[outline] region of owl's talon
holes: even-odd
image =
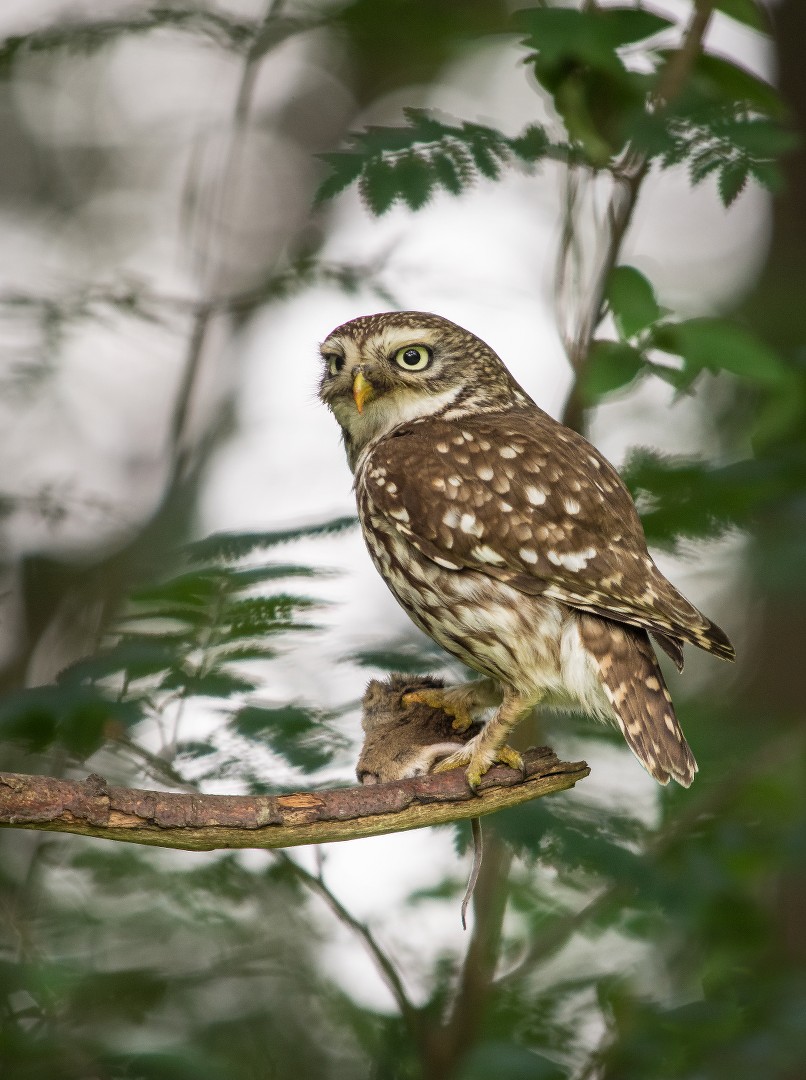
[[[506,744],[498,749],[496,761],[506,765],[515,770],[520,772],[525,779],[525,765],[522,755]]]
[[[404,706],[420,703],[442,711],[452,718],[452,728],[458,732],[466,731],[475,722],[466,706],[446,699],[446,694],[444,690],[434,688],[414,691],[404,694],[402,700]]]
[[[520,754],[508,745],[504,745],[494,750],[486,749],[477,742],[478,735],[463,747],[445,758],[434,767],[433,772],[444,772],[462,766],[467,766],[465,772],[467,782],[472,791],[476,793],[482,778],[491,767],[497,763],[505,764],[525,775],[524,761]]]

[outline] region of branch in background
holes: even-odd
[[[209,850],[227,848],[277,848],[361,838],[476,817],[574,786],[590,772],[585,762],[560,762],[549,748],[539,748],[525,754],[525,777],[503,766],[491,770],[483,779],[477,797],[470,794],[462,770],[411,779],[396,783],[268,796],[225,796],[151,791],[107,786],[103,778],[92,776],[83,782],[0,772],[0,822],[2,826],[71,833],[142,844],[188,850]]]
[[[610,276],[618,261],[625,236],[630,224],[643,182],[649,170],[650,161],[646,156],[628,151],[614,176],[615,184],[606,212],[605,227],[607,231],[605,249],[591,287],[589,299],[580,319],[575,336],[565,343],[568,357],[576,377],[562,415],[562,422],[580,432],[584,425],[584,405],[580,389],[581,378],[595,333],[604,315],[604,300]],[[654,108],[661,109],[674,101],[682,91],[699,53],[715,7],[715,0],[695,0],[694,9],[679,49],[672,53],[660,72],[654,96]],[[564,264],[571,250],[570,243],[562,243],[557,274],[561,282],[566,276]]]
[[[488,1008],[490,995],[497,989],[494,977],[499,958],[503,923],[509,892],[509,877],[513,856],[511,848],[500,838],[492,834],[487,839],[484,858],[473,897],[475,921],[448,1019],[445,1024],[429,1030],[424,1044],[423,1067],[424,1080],[439,1080],[454,1075],[458,1064],[477,1040]]]

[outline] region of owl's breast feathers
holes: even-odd
[[[587,612],[647,629],[682,668],[682,641],[687,641],[726,659],[734,659],[734,650],[725,633],[690,604],[661,574],[647,552],[643,531],[634,503],[614,468],[584,439],[531,404],[494,413],[478,413],[451,421],[430,417],[402,425],[373,445],[355,474],[360,507],[364,499],[403,538],[434,564],[459,573],[470,569],[506,583],[525,594],[550,598]]]

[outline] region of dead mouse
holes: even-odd
[[[403,704],[404,695],[424,689],[441,689],[446,684],[434,676],[409,676],[394,672],[384,680],[371,680],[362,699],[362,724],[365,736],[356,769],[357,778],[363,784],[384,783],[426,774],[441,760],[459,748],[480,729],[476,723],[460,732],[454,728],[452,718],[441,709],[422,703]],[[462,926],[466,929],[466,910],[477,881],[483,854],[483,846],[480,819],[475,816],[471,821],[474,850],[473,865],[461,908]]]

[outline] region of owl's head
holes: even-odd
[[[318,392],[341,426],[351,467],[369,441],[406,422],[434,415],[459,419],[470,412],[498,411],[529,401],[495,353],[480,339],[447,319],[428,313],[409,311],[383,313],[357,318],[334,329],[320,347],[324,368]]]

